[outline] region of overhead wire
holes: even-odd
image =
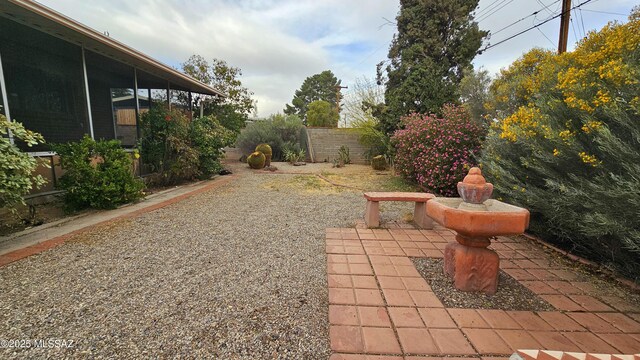
[[[485,51],[501,44],[523,34],[527,32],[537,28],[552,20],[561,16],[565,13],[563,12],[551,17],[544,21],[510,36],[494,44],[489,44],[482,49],[477,52],[479,55]],[[595,0],[586,0],[581,3],[575,6],[568,10],[569,11],[579,8],[584,5]]]
[[[493,5],[500,1],[501,2],[507,1],[505,0],[494,0],[493,2],[486,7],[480,10],[476,15],[476,17],[479,17],[485,14],[492,9]]]
[[[558,0],[553,3],[548,5],[548,6],[539,1],[538,2],[542,4],[545,7],[542,9],[540,9],[534,12],[529,15],[522,18],[498,30],[494,32],[491,32],[491,36],[499,33],[523,21],[532,16],[537,16],[537,14],[545,8],[556,3],[560,2],[562,0]]]
[[[483,16],[477,20],[478,22],[483,21],[487,19],[514,1],[515,0],[508,0],[508,1],[498,8],[492,12]]]

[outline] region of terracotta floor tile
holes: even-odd
[[[393,238],[397,241],[407,241],[411,240],[410,236],[405,234],[392,234]]]
[[[427,291],[418,291],[410,290],[409,293],[415,305],[419,307],[438,307],[442,308],[444,306],[433,292]]]
[[[599,333],[617,333],[621,331],[601,318],[592,313],[573,312],[571,313],[565,313],[570,317],[578,323],[589,331]]]
[[[545,282],[537,280],[533,280],[535,281],[521,281],[522,286],[523,285],[533,292],[537,294],[558,294],[558,291],[554,289],[545,283]]]
[[[537,340],[541,345],[540,349],[548,350],[561,351],[568,351],[573,352],[580,351],[580,347],[574,343],[566,336],[559,332],[551,331],[530,331],[529,334]],[[571,333],[565,333],[568,334],[573,334]]]
[[[419,249],[418,243],[417,243],[413,241],[397,241],[397,242],[400,247],[401,248],[406,251],[408,249]]]
[[[558,277],[564,280],[569,280],[573,281],[578,279],[578,276],[574,273],[570,271],[562,269],[553,269],[549,271]]]
[[[390,317],[392,321],[396,328],[405,327],[421,328],[425,326],[418,312],[415,308],[411,307],[389,307],[388,309]]]
[[[431,334],[432,338],[442,355],[469,355],[476,354],[476,352],[459,329],[430,329],[429,332]]]
[[[366,264],[359,264],[361,263],[355,264],[351,264],[350,262],[349,267],[350,274],[355,275],[373,275],[373,272],[370,265],[368,263]]]
[[[465,334],[471,343],[480,354],[511,354],[513,351],[494,330],[488,329],[461,329]]]
[[[423,278],[413,278],[403,277],[401,278],[407,290],[431,291],[433,290],[431,288]]]
[[[373,289],[378,289],[378,285],[374,276],[370,276],[354,275],[355,276],[351,276],[352,283],[354,288]]]
[[[501,310],[477,310],[477,312],[487,323],[491,328],[496,329],[522,329],[522,327],[515,321],[505,312]]]
[[[521,260],[514,260],[513,263],[520,268],[525,269],[539,269],[540,267],[541,266],[532,261],[527,259],[523,259]]]
[[[347,259],[347,262],[350,264],[369,264],[369,260],[367,256],[365,255],[346,255]]]
[[[567,281],[548,281],[547,284],[551,287],[555,289],[559,292],[565,295],[571,295],[582,294],[583,290],[572,285],[572,283]]]
[[[413,265],[396,265],[395,267],[398,274],[403,277],[412,277],[421,278],[421,276]]]
[[[376,275],[379,276],[399,276],[394,266],[390,264],[375,264],[374,262],[373,267]]]
[[[434,243],[435,247],[440,250],[444,250],[446,246],[449,242],[455,241],[455,239],[451,238],[453,239],[450,239],[446,242],[438,242]]]
[[[390,306],[414,306],[414,303],[408,291],[404,290],[383,289],[384,296],[387,304]]]
[[[580,311],[585,310],[581,306],[573,301],[569,298],[563,295],[541,295],[539,296],[548,302],[558,310],[567,311]]]
[[[550,331],[555,329],[540,317],[536,314],[532,312],[526,311],[506,311],[507,315],[508,315],[518,323],[523,329],[527,330],[546,331]]]
[[[381,288],[384,289],[398,289],[402,290],[406,289],[404,282],[403,282],[401,277],[389,276],[378,276],[377,278]]]
[[[598,334],[598,336],[617,349],[619,353],[624,354],[635,354],[640,352],[640,341],[639,341],[630,335],[626,334]]]
[[[412,261],[409,258],[405,257],[391,257],[391,259],[390,259],[392,263],[393,264],[397,266],[414,266]]]
[[[550,281],[554,280],[559,279],[556,275],[544,269],[527,269],[526,271],[528,272],[537,278],[537,279],[546,281]]]
[[[418,242],[418,247],[423,250],[435,250],[437,249],[433,243],[429,242]]]
[[[387,264],[385,265],[391,264],[391,262],[390,257],[383,255],[371,255],[369,256],[368,256],[371,263],[374,267],[375,269],[375,265],[378,264]]]
[[[446,310],[442,308],[418,308],[418,311],[424,322],[427,328],[457,328],[457,326]]]
[[[330,328],[330,342],[332,351],[351,353],[362,353],[364,349],[361,332],[361,328],[358,326],[338,326],[332,325]]]
[[[406,256],[406,254],[402,249],[398,247],[399,248],[384,248],[384,252],[386,255],[393,256]]]
[[[365,254],[364,248],[361,246],[345,246],[343,251],[344,251],[345,254]]]
[[[422,250],[418,249],[403,249],[406,255],[406,256],[413,257],[421,257],[419,258],[426,257],[426,256]]]
[[[386,308],[382,307],[370,307],[358,306],[357,309],[361,325],[363,326],[380,327],[391,327],[391,323]]]
[[[435,354],[439,353],[438,349],[430,335],[426,329],[400,328],[397,331],[400,342],[405,353],[418,354]]]
[[[384,248],[396,248],[396,249],[400,248],[400,247],[396,241],[380,241],[379,244]]]
[[[500,329],[496,331],[506,344],[510,346],[514,353],[517,349],[539,349],[541,345],[525,330],[508,330]]]
[[[362,330],[364,346],[364,350],[366,353],[381,354],[394,354],[401,353],[401,351],[397,338],[392,328],[384,328],[364,327]]]
[[[328,254],[327,257],[327,262],[330,263],[347,263],[347,255],[333,254]]]
[[[379,290],[375,289],[354,289],[355,297],[357,305],[367,305],[378,306],[385,305],[381,295]]]
[[[589,353],[606,353],[611,354],[619,352],[613,347],[606,342],[595,335],[589,332],[574,332],[568,333],[566,332],[562,334],[569,339],[579,347],[581,352]]]
[[[640,323],[623,314],[619,313],[594,313],[596,315],[625,333],[640,333]]]
[[[539,280],[537,277],[527,271],[523,269],[517,269],[513,268],[515,269],[504,269],[504,273],[505,272],[516,280],[521,281],[526,281]]]
[[[423,252],[424,252],[426,257],[433,258],[443,258],[444,256],[442,251],[437,249],[431,250],[424,249]]]
[[[356,303],[354,292],[351,288],[347,289],[337,288],[329,288],[329,303],[332,304],[355,305]]]
[[[566,331],[585,331],[585,329],[571,318],[564,314],[559,312],[538,312],[538,315],[549,324],[557,330]]]
[[[447,309],[447,310],[453,319],[458,325],[458,327],[463,328],[489,328],[489,325],[484,320],[475,310],[469,309]]]
[[[355,306],[337,305],[329,305],[329,320],[330,324],[335,325],[359,325],[358,317],[357,312]]]
[[[389,233],[387,232],[383,232],[385,233],[380,233],[376,234],[377,239],[382,240],[395,240],[393,236]]]
[[[571,295],[570,298],[575,302],[582,306],[582,307],[588,311],[613,311],[613,309],[592,296],[586,295]]]
[[[363,240],[372,239],[376,239],[376,238],[375,234],[371,233],[359,233],[359,238]]]
[[[331,288],[351,288],[353,284],[352,283],[351,276],[347,275],[332,274],[328,274],[328,287]]]
[[[632,312],[640,310],[640,306],[632,304],[629,302],[616,296],[601,296],[602,300],[615,309],[621,312]]]

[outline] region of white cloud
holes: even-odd
[[[306,77],[330,68],[347,85],[363,75],[372,79],[375,75],[375,64],[386,58],[389,44],[395,29],[384,25],[383,18],[394,20],[400,4],[386,0],[354,1],[332,0],[282,0],[204,1],[170,0],[162,1],[144,0],[136,1],[114,0],[106,2],[91,0],[40,0],[46,5],[101,32],[108,31],[110,36],[176,68],[192,54],[199,54],[208,59],[216,57],[242,69],[244,85],[254,92],[258,101],[259,115],[264,116],[282,110]],[[476,58],[475,64],[487,68],[493,73],[506,66],[533,46],[556,48],[558,19],[548,24],[497,47]],[[541,8],[540,3],[553,4],[550,8],[554,12],[559,4],[552,0],[513,2],[481,22],[481,28],[495,31]],[[582,27],[582,20],[587,30],[601,27],[607,20],[624,17],[585,11],[574,16],[574,26]],[[606,3],[595,0],[583,8],[592,10],[627,13],[634,4],[633,0],[610,0]],[[535,20],[531,17],[491,38],[492,43],[532,25]],[[481,0],[478,12],[492,3],[492,0]],[[549,12],[541,11],[535,21],[549,16]],[[547,35],[551,42],[544,37],[540,31]],[[572,32],[569,40],[575,40]]]

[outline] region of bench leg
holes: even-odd
[[[367,201],[366,207],[365,218],[365,223],[368,228],[379,227],[380,225],[379,202],[375,201]]]
[[[425,229],[433,229],[433,221],[427,214],[426,208],[427,206],[427,202],[416,202],[414,212],[414,221],[418,228]]]

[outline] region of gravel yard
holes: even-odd
[[[0,268],[0,339],[58,339],[75,341],[72,349],[0,349],[0,358],[105,358],[160,357],[246,359],[282,358],[287,359],[320,359],[329,357],[324,228],[352,226],[363,213],[365,202],[360,192],[344,189],[338,191],[306,190],[287,186],[296,175],[264,173],[238,169],[239,178],[229,184],[132,219],[117,221],[76,237],[59,247]],[[384,218],[401,218],[411,205],[399,203],[385,208]]]

